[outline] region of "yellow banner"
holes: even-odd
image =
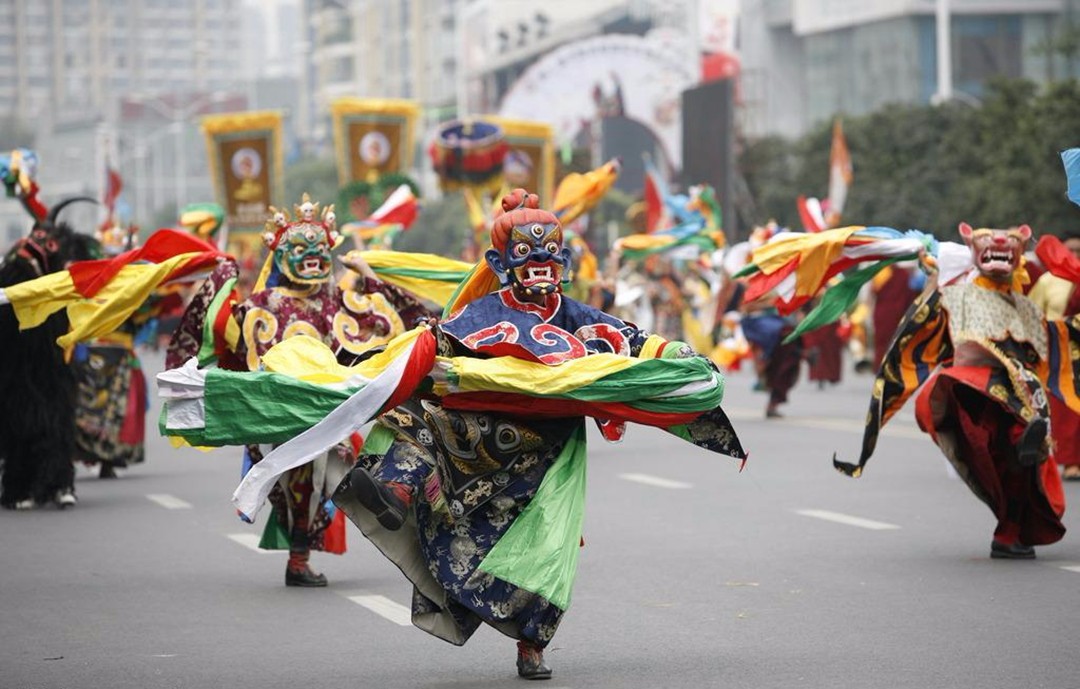
[[[225,220],[230,232],[261,231],[269,215],[269,207],[273,205],[281,207],[284,202],[283,141],[281,113],[274,111],[258,111],[205,116],[202,120],[213,182],[217,201],[226,211]]]
[[[332,117],[339,185],[343,186],[354,181],[374,182],[382,175],[389,173],[406,173],[413,165],[413,128],[419,113],[419,107],[415,102],[406,100],[341,98],[332,102],[330,108]]]
[[[484,116],[484,120],[497,125],[502,128],[509,150],[504,160],[503,175],[507,187],[512,188],[522,187],[531,192],[539,195],[541,207],[546,208],[553,202],[555,169],[555,156],[554,133],[552,127],[545,123],[504,118],[495,116]]]

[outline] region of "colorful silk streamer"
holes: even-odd
[[[52,314],[66,308],[70,322],[69,332],[57,339],[57,343],[68,352],[77,342],[111,333],[132,315],[158,287],[166,283],[197,279],[214,267],[223,255],[217,249],[193,236],[171,230],[159,230],[141,248],[110,259],[74,263],[67,269],[0,290],[0,303],[10,303],[23,330],[42,324]]]

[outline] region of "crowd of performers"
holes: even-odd
[[[73,337],[98,311],[91,304],[75,305],[65,309],[42,305],[52,301],[63,306],[72,295],[63,295],[72,267],[87,293],[99,289],[100,267],[128,260],[137,249],[138,227],[120,225],[111,214],[99,227],[81,233],[60,217],[72,203],[97,203],[90,197],[65,198],[49,208],[40,198],[35,176],[36,156],[24,148],[0,157],[0,175],[10,196],[17,197],[31,218],[31,231],[7,250],[0,265],[0,289],[15,290],[39,284],[45,291],[32,305],[0,306],[0,341],[5,355],[0,358],[4,421],[0,426],[0,506],[21,511],[52,503],[63,509],[75,505],[75,463],[97,468],[99,478],[117,478],[117,470],[143,462],[148,389],[136,349],[136,341],[154,340],[157,324],[183,311],[183,286],[176,284],[163,287],[136,299],[120,320],[111,318],[95,333]],[[214,205],[198,205],[179,223],[197,237],[210,238],[221,225],[221,211],[211,212],[214,221],[207,223],[205,209]],[[199,242],[199,249],[213,250],[210,245]]]
[[[185,230],[159,230],[137,247],[132,232],[105,233],[97,244],[74,232],[37,201],[36,185],[24,178],[11,182],[35,217],[30,234],[7,253],[0,276],[0,383],[5,391],[0,440],[5,508],[74,502],[72,460],[99,464],[102,478],[141,460],[147,392],[132,342],[143,322],[172,322],[165,370],[157,377],[162,433],[193,445],[243,447],[244,476],[232,499],[241,517],[251,522],[269,504],[261,546],[289,551],[283,582],[294,587],[327,587],[327,578],[310,567],[311,550],[342,553],[349,520],[412,584],[413,624],[453,644],[462,645],[484,623],[517,641],[516,672],[529,680],[552,676],[544,652],[569,606],[580,546],[584,504],[587,417],[608,441],[621,439],[628,421],[658,427],[698,447],[745,462],[746,454],[721,405],[725,370],[750,365],[767,397],[765,418],[778,418],[806,360],[811,380],[823,388],[839,382],[846,349],[861,371],[876,371],[861,456],[855,464],[834,458],[834,468],[855,478],[864,471],[882,426],[914,395],[916,420],[995,519],[990,557],[1023,560],[1064,535],[1062,479],[1080,476],[1080,294],[1080,236],[1043,236],[1027,261],[1031,230],[960,227],[961,245],[920,232],[857,226],[804,234],[763,226],[741,245],[725,246],[708,218],[691,233],[621,239],[601,265],[566,227],[570,216],[542,209],[536,196],[521,188],[505,194],[485,228],[485,249],[475,263],[359,247],[332,262],[344,239],[332,207],[305,197],[290,210],[273,208],[265,229],[266,262],[249,290],[240,288],[239,266],[204,235]]]

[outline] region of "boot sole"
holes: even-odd
[[[1029,560],[1036,559],[1036,554],[1033,548],[1027,551],[1015,551],[1003,549],[998,549],[992,546],[990,555],[991,559]]]
[[[542,671],[538,671],[530,673],[519,666],[518,669],[518,673],[519,677],[529,680],[544,680],[552,678],[552,669],[547,669]]]
[[[991,559],[1000,559],[1023,560],[1032,560],[1036,559],[1036,555],[1034,553],[1020,554],[1013,554],[997,551],[992,551],[990,555]]]
[[[364,469],[357,469],[352,472],[351,479],[353,493],[359,502],[374,515],[381,526],[390,531],[398,530],[404,525],[405,517],[396,507],[387,503],[383,498],[381,484]]]

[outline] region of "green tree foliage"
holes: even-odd
[[[421,209],[416,221],[410,229],[400,235],[394,243],[394,249],[402,251],[430,253],[453,258],[460,256],[466,240],[471,232],[468,223],[468,216],[464,196],[459,192],[446,194],[438,199],[421,201]]]
[[[324,206],[336,202],[338,194],[338,181],[336,167],[334,161],[314,158],[304,158],[286,167],[284,172],[285,180],[285,197],[284,202],[291,213],[292,206],[299,203],[303,193],[308,193],[313,201],[318,201]]]
[[[961,220],[976,226],[1006,227],[1027,222],[1038,233],[1056,233],[1080,224],[1080,214],[1065,198],[1065,179],[1059,151],[1080,145],[1080,81],[1057,82],[1042,88],[1023,80],[993,81],[980,107],[951,103],[939,107],[896,105],[865,116],[843,119],[854,168],[854,180],[844,213],[844,223],[923,229],[944,238],[953,236]],[[824,123],[795,142],[771,136],[744,144],[738,160],[748,200],[738,205],[742,227],[749,227],[774,218],[786,227],[801,228],[794,200],[800,194],[824,198],[827,194],[831,123]]]
[[[361,180],[351,182],[340,188],[336,198],[336,211],[339,224],[361,220],[369,214],[378,209],[395,190],[403,184],[408,185],[415,196],[420,197],[419,185],[410,176],[400,173],[388,173],[381,176],[374,183]],[[358,217],[358,213],[364,217]]]

